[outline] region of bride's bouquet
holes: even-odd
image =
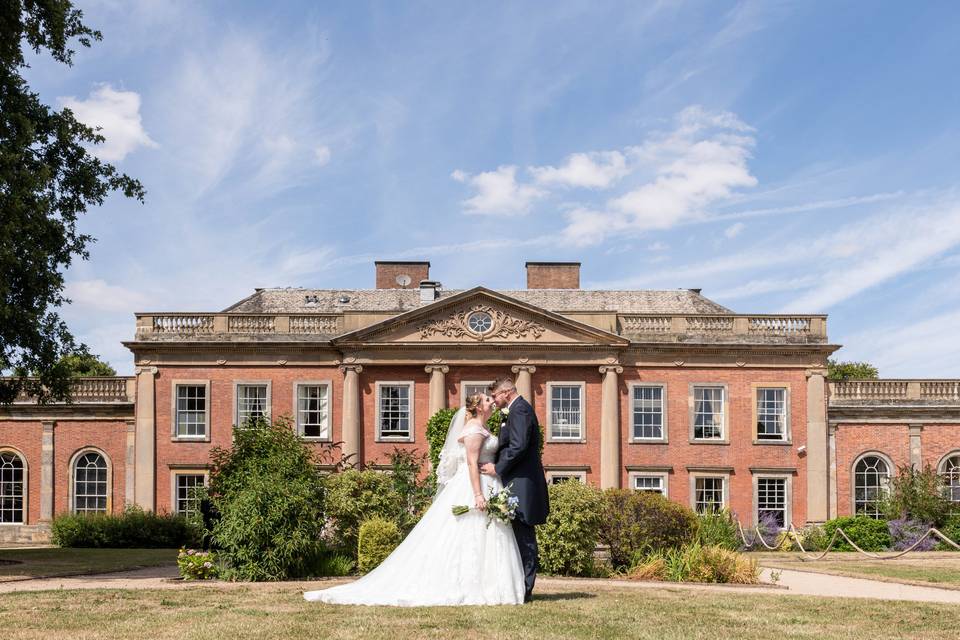
[[[507,524],[515,518],[519,500],[512,492],[512,483],[498,491],[491,493],[487,501],[487,505],[486,510],[488,518],[487,527],[494,518],[495,518]],[[453,515],[457,516],[465,514],[471,510],[470,506],[462,505],[454,505],[452,508]]]

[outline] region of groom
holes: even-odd
[[[499,431],[499,443],[496,463],[481,464],[481,473],[492,476],[499,475],[504,486],[512,483],[512,492],[519,500],[515,518],[512,522],[522,561],[525,577],[525,602],[531,601],[538,564],[538,550],[534,526],[545,523],[549,512],[549,503],[544,471],[540,456],[540,429],[533,408],[523,397],[519,396],[511,378],[498,378],[487,390],[506,418]]]

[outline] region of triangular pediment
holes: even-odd
[[[620,336],[579,322],[482,287],[477,287],[338,337],[333,343],[396,344],[488,344],[625,345],[629,342]]]

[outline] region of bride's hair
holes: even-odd
[[[465,404],[466,413],[473,417],[477,417],[479,414],[481,406],[481,402],[484,396],[483,394],[477,393],[467,397]]]

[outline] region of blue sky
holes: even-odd
[[[143,182],[149,193],[144,207],[117,197],[83,217],[81,229],[97,238],[89,260],[70,267],[66,317],[79,336],[123,373],[132,371],[131,357],[119,342],[133,336],[135,311],[219,310],[262,286],[371,287],[374,259],[430,259],[433,276],[447,287],[523,288],[525,260],[580,260],[585,288],[702,288],[705,295],[741,313],[828,312],[830,339],[845,346],[838,356],[873,361],[885,377],[960,377],[960,81],[960,6],[956,3],[674,2],[650,3],[271,3],[79,0],[88,24],[103,31],[104,41],[78,54],[73,69],[36,58],[27,78],[49,103],[71,106],[82,120],[103,126],[108,143],[97,152]]]

